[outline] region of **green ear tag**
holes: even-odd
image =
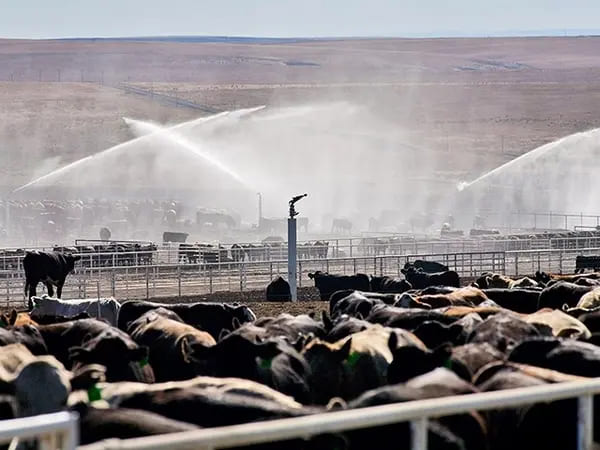
[[[262,359],[261,357],[260,362],[260,367],[264,369],[270,369],[272,364],[272,358],[266,359]]]
[[[350,367],[354,367],[357,363],[360,358],[360,353],[356,352],[351,352],[353,353],[350,353],[346,360],[346,362]]]
[[[101,389],[96,386],[98,385],[94,385],[88,389],[88,400],[90,403],[95,401],[102,400]]]
[[[145,358],[139,361],[138,362],[139,367],[142,368],[149,364],[148,357]]]
[[[444,363],[443,367],[444,367],[450,370],[452,369],[452,362],[451,358],[448,358]]]

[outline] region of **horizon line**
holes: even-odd
[[[594,29],[574,29],[509,30],[484,32],[480,31],[464,32],[446,30],[438,32],[415,32],[394,35],[390,34],[374,35],[349,35],[281,36],[232,34],[175,34],[171,33],[151,35],[62,36],[35,37],[17,36],[0,36],[0,40],[30,40],[34,41],[55,40],[157,40],[180,39],[249,40],[291,41],[296,40],[350,40],[373,39],[434,39],[457,38],[501,38],[554,37],[595,37],[600,36],[600,28]]]

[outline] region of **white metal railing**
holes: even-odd
[[[63,299],[111,296],[120,299],[133,299],[165,297],[169,298],[211,293],[218,291],[244,291],[264,288],[275,276],[287,274],[287,262],[283,259],[270,261],[242,262],[218,262],[211,264],[165,263],[110,267],[77,267],[74,273],[68,276],[62,295]],[[494,272],[514,276],[531,275],[537,271],[560,273],[574,273],[576,255],[600,254],[600,247],[592,248],[557,250],[530,250],[503,252],[471,252],[366,256],[319,259],[298,259],[298,287],[313,286],[312,282],[307,278],[308,273],[319,270],[337,274],[354,274],[360,272],[372,275],[402,276],[401,271],[406,262],[421,259],[443,263],[466,279],[477,277],[484,272]],[[24,271],[20,269],[0,270],[0,306],[24,305]],[[44,288],[41,283],[37,292],[42,293]]]
[[[110,296],[121,299],[168,297],[177,297],[225,291],[243,291],[264,288],[275,276],[287,274],[287,261],[282,259],[277,261],[216,263],[211,265],[165,264],[89,268],[79,267],[67,279],[62,294],[62,299]],[[422,259],[443,263],[463,277],[475,277],[484,272],[494,272],[505,273],[506,264],[503,252],[469,252],[442,254],[366,256],[348,258],[298,259],[298,287],[312,285],[307,273],[319,270],[337,274],[354,274],[359,272],[375,275],[402,276],[401,270],[407,262]],[[24,304],[24,270],[0,271],[0,305],[9,307],[15,303]],[[44,292],[41,283],[38,287],[38,295]]]
[[[593,440],[593,395],[600,393],[600,379],[591,380],[567,382],[547,385],[429,399],[349,410],[324,413],[309,416],[214,428],[124,440],[112,439],[81,447],[81,450],[173,450],[185,448],[197,448],[211,450],[271,442],[367,428],[409,421],[411,422],[411,450],[427,450],[429,419],[468,412],[516,407],[529,404],[574,398],[578,398],[577,421],[577,450],[592,450]]]
[[[553,250],[564,250],[594,248],[600,247],[600,233],[588,233],[588,235],[575,236],[543,235],[503,237],[481,237],[466,239],[450,239],[424,240],[389,237],[341,238],[320,241],[299,242],[298,255],[300,259],[342,258],[368,256],[426,254],[440,254],[464,252],[519,251],[548,249]],[[215,244],[211,247],[195,247],[179,248],[179,244],[158,244],[155,249],[144,248],[136,250],[117,251],[110,249],[80,252],[82,259],[77,266],[90,268],[97,267],[119,267],[146,264],[208,264],[236,262],[276,261],[285,259],[287,252],[287,242],[276,245],[270,245],[255,243],[243,248],[232,247],[233,244]],[[0,271],[21,268],[24,251],[16,249],[0,249]],[[38,248],[47,251],[53,248]]]
[[[4,444],[12,442],[15,439],[24,440],[39,439],[42,443],[39,448],[48,449],[53,449],[74,450],[79,442],[78,416],[76,413],[62,412],[54,413],[30,417],[20,418],[0,421],[0,443]]]

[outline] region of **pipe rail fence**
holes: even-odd
[[[108,439],[77,448],[84,450],[161,450],[197,449],[212,450],[266,443],[298,438],[305,439],[316,436],[407,422],[410,422],[410,450],[426,450],[428,446],[428,426],[431,419],[476,411],[485,411],[519,407],[525,405],[577,398],[576,435],[576,450],[592,450],[594,443],[594,395],[600,394],[600,379],[589,380],[566,382],[546,385],[428,399],[348,410],[323,413],[300,417],[274,420],[129,439]],[[7,442],[16,436],[33,436],[51,432],[65,432],[67,437],[64,445],[51,447],[70,450],[75,448],[76,431],[73,427],[73,418],[67,412],[58,414],[6,421],[0,424],[0,442]]]

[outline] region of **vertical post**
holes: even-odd
[[[297,259],[297,239],[296,218],[288,218],[288,284],[289,282],[292,301],[297,301],[297,282],[296,275],[297,267],[296,269]]]
[[[428,418],[421,418],[414,420],[410,422],[411,430],[411,450],[427,450],[428,446]]]
[[[177,267],[178,286],[178,297],[181,298],[181,292],[182,294],[181,285],[181,267],[179,264]]]
[[[111,283],[111,288],[112,296],[115,297],[116,297],[116,284],[115,273],[115,269],[112,270]]]
[[[149,298],[149,269],[150,268],[146,267],[146,271],[145,275],[146,281],[146,300],[150,299]]]
[[[593,397],[590,395],[585,395],[578,398],[577,436],[577,450],[591,450],[593,442]]]

